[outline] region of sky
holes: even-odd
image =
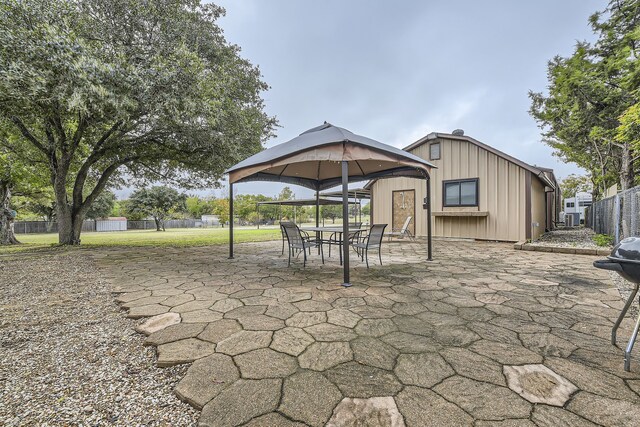
[[[540,0],[532,1],[494,0],[475,1],[471,0],[386,0],[218,0],[228,13],[218,21],[228,41],[240,46],[242,56],[259,67],[270,89],[263,94],[267,113],[278,118],[277,137],[267,142],[266,147],[284,142],[325,121],[379,141],[402,148],[431,132],[449,133],[460,127],[468,135],[530,164],[553,168],[558,178],[583,171],[573,164],[564,164],[552,155],[552,150],[541,142],[541,131],[529,113],[528,91],[546,91],[546,63],[556,55],[570,56],[577,41],[595,39],[587,20],[591,14],[605,8],[607,2],[602,0]],[[237,185],[238,192],[275,196],[283,186],[271,183],[247,183]],[[310,196],[310,189],[292,188],[298,198]]]

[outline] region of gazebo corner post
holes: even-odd
[[[426,199],[427,211],[427,245],[428,261],[432,261],[432,209],[431,194],[430,175],[427,175],[426,180],[426,195],[427,201]]]
[[[342,185],[343,219],[342,247],[343,255],[343,287],[350,287],[351,285],[350,281],[349,266],[349,227],[348,210],[349,206],[348,189],[348,161],[342,160]]]
[[[319,210],[320,206],[320,199],[319,190],[316,190],[316,203],[315,208],[316,206],[315,217],[315,221],[316,227],[319,227],[319,220],[320,214]]]
[[[233,193],[233,185],[231,182],[229,185],[229,255],[229,259],[234,259],[234,248],[233,219],[234,211],[233,204],[234,206]]]

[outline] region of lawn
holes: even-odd
[[[227,244],[229,230],[225,228],[192,228],[190,229],[169,229],[163,232],[152,230],[132,230],[121,232],[86,232],[81,235],[82,247],[94,246],[173,246],[177,247],[188,246],[201,246],[221,244]],[[57,244],[58,234],[21,234],[16,237],[24,244],[14,246],[0,247],[0,254],[28,250],[42,249]],[[234,229],[234,241],[238,243],[247,242],[280,239],[280,230],[276,228],[263,228],[259,229],[238,227]]]

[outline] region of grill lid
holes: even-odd
[[[629,237],[619,242],[614,248],[608,258],[613,261],[622,262],[635,263],[640,264],[640,237]]]

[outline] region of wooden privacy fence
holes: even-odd
[[[585,215],[585,224],[599,234],[611,235],[616,243],[627,237],[636,236],[640,236],[640,186],[621,192],[614,196],[595,202],[592,206],[587,208]]]

